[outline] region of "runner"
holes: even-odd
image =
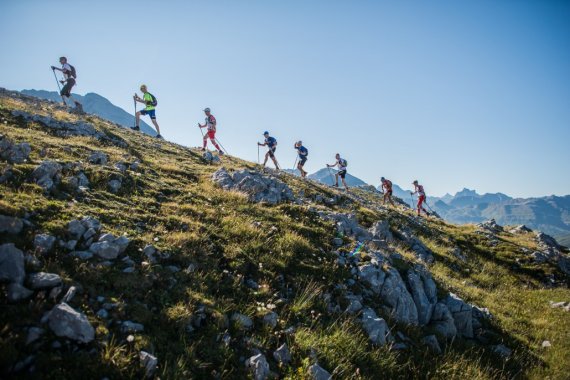
[[[417,213],[420,217],[422,209],[423,210],[429,218],[430,214],[423,206],[422,206],[426,199],[425,191],[423,186],[419,184],[417,180],[416,179],[413,183],[414,187],[415,187],[414,192],[411,193],[411,195],[418,194]]]
[[[338,179],[340,175],[340,177],[345,188],[348,192],[349,189],[346,183],[345,178],[347,171],[347,162],[346,160],[341,158],[339,153],[338,152],[335,156],[337,162],[331,165],[327,164],[327,168],[337,166],[338,170],[335,174],[336,184],[332,186],[334,187],[338,187]]]
[[[145,104],[145,109],[140,111],[136,111],[136,126],[131,128],[136,131],[140,130],[139,123],[140,125],[140,115],[149,115],[153,124],[155,127],[158,133],[155,137],[159,139],[163,139],[160,133],[160,129],[158,124],[156,120],[156,115],[155,108],[157,104],[157,100],[152,94],[148,92],[146,85],[142,84],[140,88],[141,92],[143,92],[143,98],[141,98],[135,93],[133,97],[135,101]]]
[[[61,90],[60,95],[62,96],[62,100],[65,106],[67,105],[63,97],[66,97],[70,100],[74,102],[75,106],[79,112],[83,112],[82,105],[78,101],[71,99],[71,91],[73,87],[76,83],[76,71],[74,67],[68,63],[66,57],[60,57],[59,61],[62,66],[61,69],[54,66],[50,66],[52,70],[57,70],[62,72],[65,80],[60,80],[60,83],[65,84]]]
[[[383,203],[385,206],[387,198],[394,208],[396,206],[395,205],[392,198],[393,191],[392,186],[393,186],[391,181],[382,177],[381,176],[382,189],[384,193],[383,199]]]
[[[297,169],[301,172],[301,177],[305,177],[309,173],[305,171],[303,167],[307,160],[308,153],[308,149],[302,145],[302,141],[298,141],[295,145],[295,149],[297,150],[299,158],[299,161],[297,165]]]
[[[210,107],[203,110],[205,112],[206,116],[204,125],[198,124],[199,128],[207,128],[207,131],[203,138],[203,146],[202,151],[206,151],[207,143],[208,137],[212,143],[218,151],[220,155],[224,154],[222,150],[218,145],[215,137],[217,122],[215,117],[211,113]]]
[[[263,166],[264,168],[270,156],[271,158],[274,163],[277,170],[281,170],[276,159],[275,154],[276,149],[277,145],[277,140],[274,138],[270,136],[268,131],[265,131],[264,134],[265,140],[263,144],[258,142],[258,146],[266,146],[268,147],[268,151],[265,156],[265,160],[264,161]]]

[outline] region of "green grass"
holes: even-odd
[[[252,348],[260,349],[270,360],[272,351],[286,341],[294,358],[290,367],[279,368],[271,359],[272,370],[283,378],[304,379],[313,354],[336,378],[373,379],[381,377],[407,379],[440,378],[501,378],[562,379],[570,372],[569,313],[549,307],[549,301],[570,301],[567,280],[550,264],[532,264],[521,251],[521,247],[534,248],[532,236],[503,234],[495,248],[471,226],[456,227],[434,219],[421,224],[414,221],[410,210],[381,206],[378,195],[355,189],[352,196],[288,175],[281,177],[298,193],[303,192],[308,199],[316,195],[339,200],[334,206],[285,204],[270,206],[249,203],[243,194],[224,191],[212,184],[210,177],[218,167],[204,164],[199,153],[167,142],[157,146],[155,139],[121,129],[90,115],[86,119],[107,135],[116,135],[128,143],[127,149],[87,138],[58,138],[35,124],[28,125],[10,115],[14,108],[74,121],[78,119],[45,103],[38,111],[20,100],[0,96],[0,133],[17,142],[26,141],[32,145],[31,163],[13,165],[14,179],[0,187],[0,214],[30,217],[35,230],[62,236],[68,220],[91,215],[102,221],[104,232],[129,235],[131,242],[126,253],[136,262],[136,273],[124,274],[120,263],[110,267],[96,267],[96,260],[85,262],[69,257],[60,248],[42,259],[43,270],[60,274],[67,285],[80,284],[82,291],[70,304],[85,313],[96,330],[96,341],[78,351],[49,332],[34,345],[25,346],[27,326],[37,326],[43,314],[55,304],[38,293],[31,301],[11,305],[0,295],[0,378],[7,368],[31,354],[35,355],[35,374],[18,376],[31,379],[40,373],[47,379],[103,378],[141,378],[144,374],[138,363],[138,352],[143,349],[158,355],[161,379],[195,378],[247,378],[242,360],[249,356]],[[370,345],[354,316],[327,313],[324,295],[339,296],[337,285],[352,277],[346,267],[338,267],[331,243],[336,234],[333,224],[319,219],[309,208],[356,213],[358,221],[366,227],[381,219],[387,219],[393,228],[409,227],[434,253],[437,261],[431,268],[441,296],[452,290],[468,301],[489,308],[494,317],[489,326],[495,333],[490,339],[492,344],[504,343],[516,352],[506,363],[487,348],[457,340],[447,345],[443,356],[434,355],[417,343],[400,352]],[[87,195],[77,196],[62,186],[50,196],[29,180],[32,170],[44,159],[83,163],[83,169],[92,185]],[[113,320],[130,320],[145,324],[145,330],[130,344],[116,324],[108,325],[95,315],[102,305],[95,300],[98,295],[120,305],[109,313]],[[280,320],[275,331],[259,325],[248,332],[228,323],[227,316],[237,311],[258,320],[268,310],[265,306],[274,304]],[[150,243],[171,256],[157,265],[143,266],[142,248]],[[26,251],[32,251],[33,232],[16,236],[0,236]],[[414,256],[403,244],[394,247],[404,258],[393,263],[400,272],[409,268]],[[108,167],[87,164],[87,156],[97,149],[109,154]],[[112,168],[114,162],[140,160],[140,169],[121,174]],[[187,328],[198,309],[205,309],[204,325],[190,333]],[[121,176],[124,186],[119,194],[110,194],[106,184],[112,176]],[[256,166],[226,155],[222,160],[225,167],[233,169]],[[416,342],[422,335],[420,330],[390,323],[394,331],[403,331]],[[195,271],[171,273],[164,265],[195,266]],[[465,264],[453,255],[452,249],[458,245],[468,259]],[[261,286],[257,291],[242,285],[249,278]],[[219,336],[227,331],[232,336],[229,345],[223,343]],[[558,280],[553,287],[544,286],[545,280],[554,275]],[[50,349],[54,339],[64,344],[60,350]],[[543,339],[552,342],[551,349],[541,349]],[[295,332],[288,335],[280,331],[294,325]]]

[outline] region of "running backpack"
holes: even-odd
[[[348,163],[347,164],[347,160],[343,159],[341,159],[340,162],[342,166],[347,167]]]
[[[158,102],[157,103],[157,98],[153,95],[149,93],[148,93],[151,97],[152,101],[148,104],[146,105],[157,106]]]
[[[71,69],[70,74],[75,80],[77,77],[76,70],[74,66],[70,65],[69,65]]]

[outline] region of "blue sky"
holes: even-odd
[[[12,89],[57,89],[50,68],[64,54],[78,70],[77,93],[97,92],[132,113],[132,94],[144,82],[159,101],[157,116],[165,138],[189,146],[199,146],[201,137],[195,123],[203,121],[202,108],[210,106],[219,123],[218,137],[230,153],[256,162],[258,141],[265,129],[280,141],[277,156],[283,167],[292,167],[295,159],[293,141],[302,139],[310,152],[307,168],[311,173],[332,162],[337,151],[349,161],[349,172],[376,186],[382,175],[407,188],[414,178],[424,184],[428,194],[441,195],[468,187],[483,192],[501,192],[520,197],[570,194],[570,2],[566,1],[228,1],[67,1],[1,0],[0,5],[0,29],[3,44],[0,59],[0,86]]]

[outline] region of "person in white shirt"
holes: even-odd
[[[59,81],[64,85],[60,92],[64,105],[68,105],[67,104],[64,97],[66,97],[74,102],[75,105],[78,110],[83,111],[82,106],[79,102],[71,98],[71,92],[72,88],[76,83],[76,72],[74,67],[69,64],[66,57],[60,57],[59,61],[62,66],[61,69],[51,65],[52,70],[57,70],[63,72],[64,80]]]
[[[336,158],[336,162],[335,163],[331,165],[327,164],[328,168],[336,166],[338,167],[338,171],[335,174],[336,183],[333,187],[338,187],[338,179],[340,175],[340,177],[345,188],[348,192],[349,189],[346,183],[345,178],[347,171],[347,161],[341,157],[339,153],[337,153],[335,157]]]

